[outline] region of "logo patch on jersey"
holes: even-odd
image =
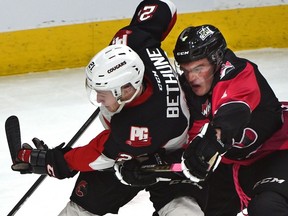
[[[221,79],[230,72],[234,69],[236,68],[228,61],[227,60],[225,64],[222,64],[222,66],[220,72],[220,79]]]
[[[151,137],[149,137],[149,131],[147,127],[140,127],[132,126],[130,130],[130,139],[128,140],[126,140],[126,144],[127,144],[134,147],[142,147],[151,145]]]
[[[202,115],[204,115],[206,117],[208,117],[211,111],[211,104],[208,99],[207,99],[205,103],[203,104],[202,105],[202,113],[201,111]]]
[[[87,193],[87,187],[88,183],[85,181],[83,180],[78,183],[76,189],[75,187],[75,192],[78,197],[82,197],[86,195]]]

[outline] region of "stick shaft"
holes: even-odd
[[[12,216],[13,215],[19,210],[22,205],[33,193],[38,187],[45,179],[48,176],[46,175],[41,175],[30,188],[19,201],[9,213],[8,216]],[[99,106],[92,114],[88,119],[77,132],[67,144],[66,146],[68,147],[72,147],[74,144],[80,137],[93,121],[98,115],[100,111],[100,110]]]

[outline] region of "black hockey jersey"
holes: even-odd
[[[222,132],[234,139],[233,147],[225,154],[223,160],[236,162],[242,160],[253,158],[264,142],[272,136],[275,132],[281,128],[282,124],[282,112],[281,105],[265,78],[261,74],[258,69],[257,65],[245,59],[237,57],[229,48],[225,55],[222,67],[216,72],[212,89],[207,95],[200,97],[196,96],[187,85],[183,76],[181,77],[181,81],[186,93],[191,115],[193,126],[189,132],[191,140],[197,134],[204,123],[211,122],[216,127],[221,128]]]
[[[141,155],[155,153],[161,148],[165,148],[168,152],[181,148],[187,141],[187,136],[190,114],[185,99],[173,69],[165,53],[161,48],[161,40],[165,38],[167,34],[174,25],[176,17],[176,9],[170,1],[144,0],[138,7],[129,26],[127,26],[119,30],[112,39],[111,44],[120,43],[130,46],[140,57],[143,61],[145,66],[145,70],[143,82],[145,87],[145,91],[142,95],[126,105],[119,113],[111,113],[101,107],[102,122],[107,129],[102,132],[87,145],[83,147],[79,147],[72,150],[65,154],[65,158],[70,168],[81,171],[98,170],[114,166],[115,161],[130,159]]]

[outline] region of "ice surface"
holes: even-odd
[[[1,124],[0,131],[0,141],[1,145],[0,152],[0,215],[7,215],[16,204],[33,184],[39,176],[34,174],[28,175],[21,175],[10,170],[11,162],[5,134],[4,123],[8,116],[15,115],[19,117],[22,130],[22,142],[31,142],[32,137],[37,137],[44,140],[51,147],[56,146],[62,142],[68,142],[92,113],[96,108],[88,102],[86,95],[86,91],[84,85],[84,68],[78,68],[76,69],[67,69],[63,70],[4,77],[0,77],[0,120]],[[57,215],[67,203],[76,178],[65,180],[59,180],[51,178],[46,178],[45,180],[25,203],[16,214],[18,216],[34,216],[32,215],[50,216]],[[238,55],[249,59],[257,63],[260,69],[271,85],[280,100],[288,100],[288,89],[287,85],[288,71],[288,49],[270,49],[264,49],[238,52]],[[143,216],[152,215],[153,209],[152,205],[149,201],[148,193],[142,192],[133,200],[120,210],[119,216],[130,216],[134,215]],[[87,130],[74,146],[87,144],[93,137],[99,133],[102,129],[97,119]]]

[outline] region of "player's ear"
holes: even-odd
[[[125,95],[130,95],[130,94],[135,92],[135,88],[129,83],[130,84],[127,84],[123,86],[122,87],[122,94]]]

